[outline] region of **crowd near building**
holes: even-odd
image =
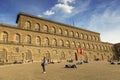
[[[63,61],[71,59],[76,60],[82,59],[84,60],[85,59],[89,61],[100,60],[109,60],[116,57],[115,54],[116,52],[114,48],[114,44],[113,44],[106,42],[102,42],[100,38],[100,33],[95,32],[83,29],[73,26],[68,25],[53,21],[27,14],[23,13],[19,13],[16,20],[17,26],[13,26],[2,24],[0,24],[0,62],[7,62],[22,61],[27,62],[31,61],[35,62],[37,61],[41,61],[44,56],[46,56],[47,61]]]

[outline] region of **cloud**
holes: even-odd
[[[54,11],[58,11],[58,10],[63,12],[66,13],[71,13],[74,7],[67,4],[63,4],[59,3],[61,4],[57,4],[52,8]]]
[[[50,19],[56,20],[61,22],[62,21],[63,22],[67,19],[72,17],[83,12],[87,10],[91,1],[92,0],[58,0],[58,3],[56,4],[48,10],[45,11],[51,11],[55,13],[53,14],[52,14],[48,16],[47,17],[44,13],[46,12],[42,13],[44,14],[44,17],[46,17]],[[59,17],[59,21],[58,19]]]
[[[48,15],[54,15],[52,14],[56,13],[51,10],[48,10],[42,14],[50,16]]]
[[[47,12],[42,13],[45,15],[49,15],[48,16],[52,15],[56,13],[57,15],[57,13],[60,14],[64,14],[62,13],[67,14],[72,13],[72,11],[74,7],[69,4],[73,2],[76,0],[58,0],[58,3],[54,5],[51,9],[46,11]]]
[[[59,0],[57,1],[65,4],[76,2],[74,1],[76,0]]]
[[[105,9],[103,13],[98,13],[99,10],[97,9],[103,9],[103,8],[99,6],[103,6],[102,5],[98,6],[99,8],[96,9],[98,10],[95,10],[92,16],[91,17],[91,18],[88,23],[89,25],[90,26],[86,28],[93,31],[96,31],[100,33],[101,35],[101,40],[107,42],[115,43],[120,42],[120,36],[119,38],[120,30],[119,32],[120,28],[120,9],[119,11],[120,7],[120,6],[119,6],[115,7],[115,4],[116,6],[115,2],[112,2],[108,4],[114,3],[112,6],[104,7],[104,10]],[[116,8],[115,10],[114,7]]]

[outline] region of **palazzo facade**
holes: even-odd
[[[45,55],[48,61],[62,61],[70,59],[76,60],[79,59],[86,59],[90,61],[92,61],[98,58],[100,60],[107,60],[111,59],[114,55],[114,49],[113,44],[106,42],[102,42],[100,39],[100,33],[95,32],[83,29],[68,25],[60,23],[45,19],[23,13],[19,13],[16,20],[17,26],[12,26],[8,25],[0,24],[0,61],[7,62],[14,62],[15,60],[20,61],[20,60],[27,61],[31,61],[31,60],[35,62],[37,61],[41,61],[41,60]],[[77,54],[78,49],[83,49],[85,54],[83,55],[80,54],[80,55]]]

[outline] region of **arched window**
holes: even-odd
[[[44,25],[44,32],[48,32],[48,26],[46,25]]]
[[[27,35],[27,44],[31,44],[31,36],[29,35]]]
[[[31,23],[32,22],[29,21],[25,22],[25,29],[29,29],[30,31],[31,27]]]
[[[85,43],[83,42],[81,46],[83,47],[81,48],[85,48]]]
[[[64,45],[64,44],[63,40],[60,40],[60,47],[63,47]]]
[[[81,47],[80,42],[77,43],[77,44],[78,49],[79,48]]]
[[[75,34],[76,38],[79,38],[79,33],[78,32]]]
[[[41,24],[37,23],[35,25],[35,31],[40,31],[40,25]]]
[[[55,34],[56,32],[56,31],[55,27],[52,27],[52,33]]]
[[[36,44],[39,45],[41,44],[41,41],[39,36],[37,36],[36,39]]]
[[[61,59],[64,60],[65,58],[65,53],[63,51],[61,54]]]
[[[57,40],[55,39],[53,39],[52,42],[53,47],[56,47],[57,45]]]
[[[55,56],[59,55],[58,54],[56,50],[53,50],[53,55]]]
[[[81,39],[83,39],[83,33],[81,33],[80,36]]]
[[[16,43],[20,43],[20,36],[17,32],[15,36],[15,41]]]
[[[74,40],[72,43],[72,47],[75,48],[76,46]]]
[[[45,46],[49,46],[49,39],[46,37],[44,40],[44,44]]]
[[[91,36],[90,34],[88,37],[88,38],[90,41],[92,37]]]
[[[68,41],[66,41],[66,47],[70,47],[70,42]]]
[[[88,39],[88,35],[86,33],[84,36],[84,39]]]
[[[8,42],[8,33],[7,32],[3,32],[3,36],[2,34],[3,40],[1,41],[5,43]]]
[[[86,46],[87,49],[91,49],[90,48],[89,42]]]
[[[92,39],[95,40],[95,36],[93,36]]]
[[[62,34],[62,29],[60,27],[58,31],[61,36]]]
[[[65,36],[68,36],[68,30],[65,30]]]
[[[74,32],[72,30],[70,33],[70,37],[74,37]]]

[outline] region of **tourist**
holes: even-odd
[[[43,73],[46,73],[45,67],[46,63],[46,57],[44,57],[41,64],[43,71]]]

